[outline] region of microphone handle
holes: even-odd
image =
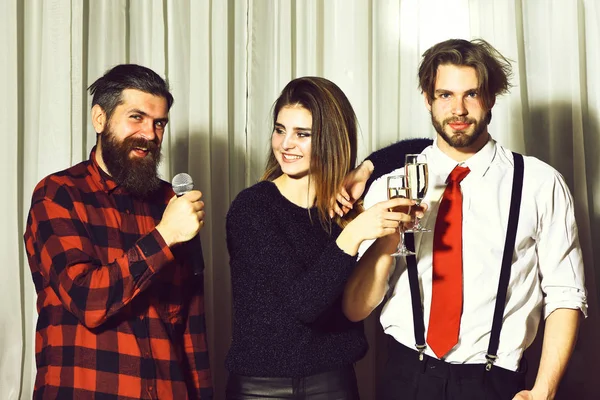
[[[202,274],[204,270],[205,265],[204,264],[203,253],[201,243],[200,233],[198,233],[189,243],[193,269],[194,276],[198,276]]]
[[[203,257],[203,253],[201,244],[200,231],[196,236],[186,243],[188,250],[187,252],[191,260],[193,272],[194,276],[198,276],[202,274],[205,266]],[[180,193],[182,194],[177,194],[177,198],[181,196],[185,193]]]

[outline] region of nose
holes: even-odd
[[[455,115],[466,115],[467,113],[466,107],[465,107],[463,98],[459,97],[457,97],[453,100],[452,109],[452,113]]]
[[[156,128],[153,120],[149,118],[146,118],[142,126],[141,131],[141,136],[145,138],[146,140],[150,141],[154,141],[157,135],[156,132]]]
[[[290,133],[286,133],[283,140],[282,144],[282,148],[285,150],[287,150],[291,149],[295,147],[295,141],[292,134]]]

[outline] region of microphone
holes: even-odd
[[[202,274],[204,267],[204,262],[201,244],[200,234],[198,233],[190,242],[196,241],[195,246],[193,242],[188,246],[191,260],[192,260],[193,272],[195,276]],[[193,181],[190,175],[186,173],[179,173],[172,178],[172,188],[178,198],[193,189]]]

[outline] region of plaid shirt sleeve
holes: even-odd
[[[115,220],[108,215],[102,215],[106,210],[98,207],[97,215],[89,215],[84,204],[73,200],[66,189],[59,184],[43,181],[35,188],[28,220],[25,242],[30,264],[37,267],[32,269],[34,282],[38,289],[48,282],[64,306],[88,328],[98,327],[147,287],[154,273],[174,259],[173,255],[159,233],[155,229],[140,238],[134,246],[124,251],[110,246],[107,232],[119,228]],[[96,255],[98,243],[103,241],[107,244],[109,256],[114,254],[113,261],[104,265]],[[92,219],[99,218],[100,224]]]

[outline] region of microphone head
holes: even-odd
[[[186,173],[179,173],[173,177],[172,182],[172,186],[173,190],[177,196],[180,196],[192,190],[193,190],[193,181],[190,175]]]

